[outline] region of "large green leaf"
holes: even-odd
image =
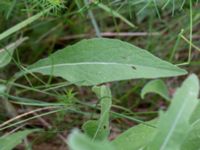
[[[145,124],[141,124],[133,127],[124,132],[120,135],[114,140],[112,142],[113,145],[115,145],[116,150],[139,150],[146,146],[152,139],[151,139],[153,136],[157,128],[153,127],[156,123],[156,120],[151,120],[153,121],[146,122]]]
[[[61,50],[56,52],[47,58],[41,60],[30,66],[28,72],[38,72],[47,75],[59,76],[69,81],[78,85],[94,85],[106,82],[121,80],[133,79],[140,78],[153,78],[175,76],[186,74],[186,71],[179,68],[173,65],[154,56],[149,52],[128,43],[113,39],[97,38],[88,40],[84,40],[74,45],[65,48]]]
[[[97,86],[94,87],[93,90],[96,94],[98,97],[100,101],[101,107],[101,112],[100,119],[98,120],[90,120],[86,122],[83,126],[83,129],[86,134],[90,137],[95,140],[106,140],[110,132],[109,129],[109,113],[112,103],[112,97],[111,92],[109,88],[109,87],[103,85],[99,87]]]
[[[1,137],[0,138],[0,149],[3,150],[13,150],[17,145],[21,143],[24,138],[31,133],[37,130],[23,130],[25,131],[20,131],[13,133],[13,134]]]
[[[14,50],[26,40],[29,38],[26,37],[24,38],[19,39],[15,42],[10,44],[4,48],[2,49],[0,49],[0,68],[3,68],[5,66],[11,61],[13,53],[14,53]]]
[[[68,143],[71,150],[114,150],[113,146],[107,141],[95,141],[91,139],[87,136],[83,134],[76,130],[71,134],[70,135],[68,139]]]
[[[189,132],[192,127],[190,123],[190,119],[198,103],[198,99],[197,101],[199,90],[199,83],[197,76],[193,75],[190,75],[184,82],[181,88],[177,90],[174,96],[171,104],[169,108],[166,113],[162,113],[158,122],[158,130],[148,148],[148,150],[179,150],[185,139],[189,134]]]

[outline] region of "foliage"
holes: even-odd
[[[28,72],[38,72],[49,75],[54,76],[59,76],[69,81],[78,85],[95,85],[107,82],[114,81],[131,79],[144,78],[153,78],[175,76],[182,75],[187,72],[177,67],[154,56],[146,51],[122,41],[102,38],[97,38],[99,39],[84,40],[72,46],[67,47],[62,50],[58,51],[47,58],[39,61],[32,65],[28,67]],[[155,71],[158,72],[155,75]]]
[[[198,0],[105,0],[76,0],[72,1],[62,0],[0,0],[0,7],[0,118],[0,149],[6,150],[17,149],[44,149],[59,149],[61,145],[72,150],[181,150],[197,150],[200,146],[200,112],[198,71],[199,73],[199,40],[200,6]],[[46,132],[41,132],[36,135],[32,134],[39,128],[44,128]],[[184,75],[191,73],[186,79]],[[151,97],[148,93],[154,93]],[[182,83],[178,89],[177,86]],[[156,94],[164,99],[159,98]]]
[[[4,48],[0,50],[0,68],[2,68],[6,66],[12,59],[12,55],[13,55],[15,49],[26,40],[28,39],[26,38],[22,38],[20,39],[15,42],[10,44]]]
[[[167,100],[171,99],[169,97],[168,90],[165,84],[162,80],[156,79],[158,80],[153,80],[147,83],[143,88],[141,92],[141,96],[144,100],[144,96],[148,93],[156,93],[158,94]]]
[[[19,131],[9,135],[6,135],[0,138],[0,144],[1,150],[10,150],[14,149],[17,145],[21,143],[24,138],[33,132],[37,130],[25,130],[23,131]]]
[[[114,150],[111,144],[110,144],[106,141],[99,141],[101,142],[97,141],[92,141],[90,138],[83,134],[78,131],[74,130],[71,135],[70,135],[68,139],[70,148],[71,148],[71,150],[99,150],[105,149],[110,150]]]
[[[199,86],[199,82],[197,77],[194,75],[190,75],[184,82],[181,88],[177,90],[172,100],[171,106],[168,108],[167,112],[163,113],[160,113],[160,117],[158,123],[158,127],[157,132],[154,137],[152,141],[147,149],[153,150],[156,149],[164,150],[173,149],[180,149],[185,139],[189,133],[191,128],[192,128],[192,124],[189,121],[198,103]]]
[[[160,112],[160,116],[157,120],[153,120],[149,122],[135,126],[131,128],[115,139],[111,144],[118,150],[130,150],[147,149],[151,150],[158,149],[166,150],[171,149],[185,149],[189,148],[194,149],[199,145],[197,141],[199,139],[198,132],[199,126],[199,122],[194,125],[189,121],[192,116],[195,109],[198,105],[199,83],[197,77],[194,75],[190,75],[183,83],[181,87],[175,93],[170,106],[166,112]]]
[[[108,136],[110,132],[109,129],[109,113],[112,103],[112,99],[111,92],[109,88],[105,86],[100,86],[102,87],[94,87],[93,90],[96,94],[98,97],[100,101],[101,109],[101,114],[99,120],[90,120],[84,123],[83,128],[84,132],[90,137],[95,140],[97,139],[99,140],[103,140],[107,139]]]
[[[134,150],[143,149],[146,145],[148,143],[152,140],[152,136],[153,137],[156,130],[156,126],[157,120],[154,120],[147,122],[139,124],[139,125],[132,127],[126,131],[124,132],[120,135],[113,141],[112,142],[113,146],[114,144],[116,148],[118,150]]]

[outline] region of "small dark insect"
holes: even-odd
[[[135,66],[131,66],[132,68],[132,69],[136,70],[136,67]]]
[[[122,58],[126,60],[127,58],[127,56],[122,56]]]

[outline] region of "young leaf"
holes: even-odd
[[[148,150],[176,150],[180,149],[180,148],[188,134],[191,127],[191,125],[189,121],[194,110],[198,103],[197,96],[198,98],[199,87],[199,83],[197,76],[193,75],[190,75],[184,82],[180,89],[177,90],[174,96],[171,104],[169,108],[166,113],[162,114],[158,122],[158,130],[148,148]]]
[[[96,94],[100,100],[101,108],[101,115],[99,120],[90,120],[86,122],[83,126],[83,129],[86,134],[90,137],[95,140],[106,140],[109,134],[109,113],[112,103],[112,97],[111,92],[109,88],[105,86],[101,86],[99,87],[95,86],[93,89],[93,90]]]
[[[47,75],[59,76],[69,81],[78,85],[96,85],[102,83],[113,81],[132,79],[143,78],[152,78],[165,77],[176,76],[186,74],[186,71],[179,68],[173,65],[154,56],[150,53],[137,47],[125,42],[119,40],[102,38],[93,38],[95,39],[84,40],[74,45],[65,48],[61,50],[56,52],[47,58],[43,59],[28,67],[29,70],[26,72],[38,72]]]
[[[114,150],[113,146],[107,141],[94,141],[87,136],[83,134],[76,130],[74,131],[70,135],[68,139],[68,143],[70,148],[70,150]]]
[[[26,40],[29,38],[26,37],[24,38],[19,39],[15,42],[10,44],[4,48],[2,49],[0,49],[0,68],[3,68],[5,66],[11,61],[13,53],[14,53],[14,50]]]
[[[156,130],[156,128],[152,126],[156,125],[156,120],[151,120],[153,121],[146,122],[145,124],[141,124],[133,127],[124,132],[120,135],[114,140],[112,142],[113,146],[114,144],[116,148],[115,150],[139,150],[146,146],[152,139],[151,139],[153,136]]]
[[[156,80],[154,80],[147,83],[143,88],[141,93],[141,97],[144,98],[144,96],[148,93],[156,93],[163,97],[164,99],[168,100],[170,99],[169,96],[168,90],[165,84],[162,80],[158,79]]]
[[[13,133],[13,134],[1,137],[0,138],[0,149],[3,150],[13,150],[17,145],[21,143],[24,138],[31,133],[37,130],[23,130],[25,131],[20,131]]]

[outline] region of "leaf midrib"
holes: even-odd
[[[55,64],[44,66],[38,67],[36,67],[30,66],[34,68],[30,68],[30,71],[35,71],[45,69],[56,67],[71,66],[86,65],[123,65],[131,67],[136,66],[143,66],[141,65],[127,64],[123,63],[111,62],[81,62],[77,63],[69,63]],[[163,70],[163,67],[157,67],[159,66],[154,67],[146,65],[142,65],[145,67],[154,68],[162,68]],[[175,69],[169,68],[164,68],[169,70],[173,70]]]
[[[166,139],[161,146],[160,150],[164,150],[166,145],[167,145],[168,142],[173,133],[173,132],[175,129],[177,125],[178,121],[180,118],[182,114],[182,113],[184,110],[186,106],[186,102],[184,102],[179,112],[178,113],[177,117],[175,119],[174,123],[173,123],[171,127],[170,125],[170,129],[165,139]],[[185,101],[189,99],[185,98]]]
[[[85,65],[120,65],[135,66],[132,64],[125,64],[121,63],[109,62],[81,62],[77,63],[69,63],[55,64],[45,66],[34,68],[33,67],[33,71],[35,69],[45,69],[53,67],[59,67],[66,66],[70,66]]]

